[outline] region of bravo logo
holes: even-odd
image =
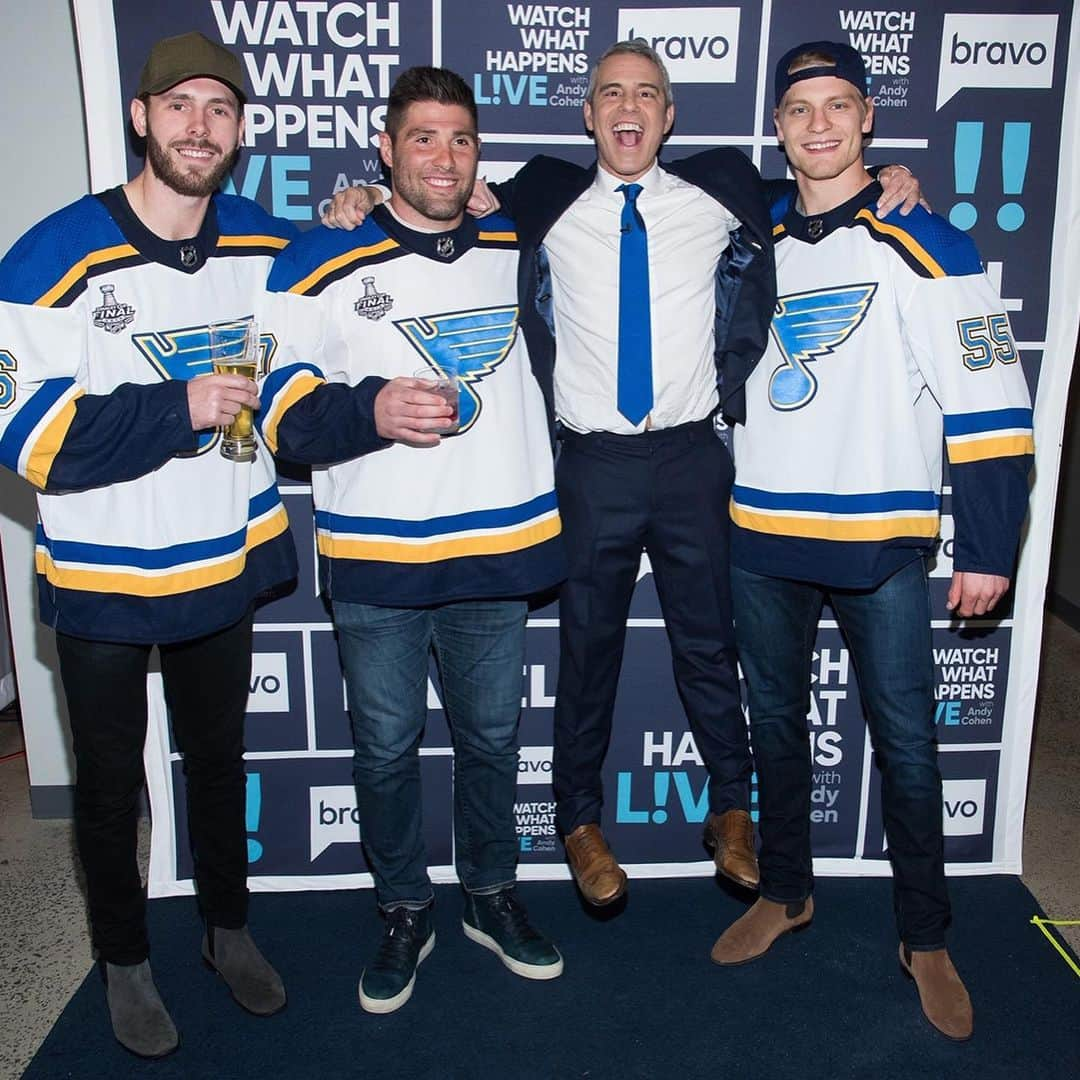
[[[351,785],[328,786],[312,787],[309,794],[310,808],[310,861],[314,861],[319,855],[334,843],[360,843],[359,823],[355,788]]]
[[[943,780],[943,831],[946,836],[973,836],[982,834],[984,825],[986,794],[986,779],[973,779],[951,780]]]
[[[618,40],[643,39],[660,55],[668,70],[673,83],[734,83],[736,78],[740,9],[736,7],[717,8],[652,8],[620,9],[618,16]]]
[[[936,110],[940,110],[956,93],[965,88],[1045,89],[1052,86],[1058,14],[945,14],[943,25]]]
[[[284,652],[268,653],[255,652],[252,656],[252,663],[247,713],[280,713],[289,711],[289,697],[287,656]]]
[[[518,784],[527,785],[550,784],[552,777],[552,762],[553,746],[522,746],[519,751],[518,772]]]

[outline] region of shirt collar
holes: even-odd
[[[627,181],[607,171],[598,164],[596,177],[594,183],[594,190],[610,198],[616,198],[621,203],[625,197],[617,189]],[[663,183],[663,174],[656,160],[650,169],[633,182],[641,185],[643,194],[659,191]]]

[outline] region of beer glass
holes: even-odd
[[[209,325],[209,340],[213,373],[221,375],[241,375],[254,381],[257,373],[259,350],[259,336],[253,318],[245,318]],[[244,405],[230,425],[221,429],[222,435],[220,451],[225,458],[235,462],[251,462],[256,454],[256,442],[253,431],[253,409]]]

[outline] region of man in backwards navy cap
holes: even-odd
[[[807,925],[814,914],[810,822],[811,763],[807,734],[812,652],[823,599],[828,595],[852,654],[878,764],[903,968],[917,983],[924,1014],[950,1039],[967,1039],[974,1029],[971,1002],[944,946],[950,913],[944,873],[941,777],[937,760],[927,561],[938,539],[943,432],[949,458],[955,526],[954,571],[946,606],[956,617],[984,616],[1008,590],[1027,498],[1032,447],[1030,402],[1006,315],[968,236],[921,208],[879,220],[872,211],[881,190],[864,169],[863,144],[874,123],[863,60],[848,44],[812,42],[790,50],[777,65],[775,124],[798,186],[772,207],[779,295],[766,355],[747,380],[747,424],[734,435],[736,477],[732,498],[732,589],[739,657],[746,676],[760,803],[760,899],[716,941],[711,958],[720,965],[738,965],[761,956],[784,933]]]
[[[131,124],[146,143],[146,167],[126,185],[80,199],[34,227],[0,263],[0,461],[39,488],[37,563],[42,621],[54,628],[74,744],[76,837],[85,873],[93,944],[104,973],[113,1032],[124,1047],[140,1056],[159,1057],[176,1048],[179,1037],[150,975],[144,898],[136,855],[136,828],[147,720],[146,675],[150,651],[156,644],[176,744],[183,755],[195,881],[207,929],[201,950],[245,1010],[267,1016],[286,1005],[282,981],[254,944],[247,928],[247,859],[243,727],[250,673],[253,609],[257,596],[294,578],[296,560],[270,454],[263,447],[251,463],[223,459],[217,430],[257,400],[255,383],[239,375],[211,375],[208,324],[250,316],[262,291],[272,257],[293,235],[292,225],[272,218],[251,201],[216,192],[235,160],[243,132],[243,72],[238,58],[200,34],[190,33],[154,44],[130,108]]]

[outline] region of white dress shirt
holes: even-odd
[[[665,428],[706,418],[719,404],[714,350],[716,265],[739,221],[715,198],[655,165],[636,181],[643,187],[636,204],[647,229],[648,247],[654,405],[648,416],[635,427],[617,409],[617,364],[620,234],[624,195],[616,189],[624,182],[599,167],[594,184],[573,203],[551,229],[544,242],[551,269],[557,349],[554,377],[555,407],[558,418],[573,430],[632,434],[650,428]]]

